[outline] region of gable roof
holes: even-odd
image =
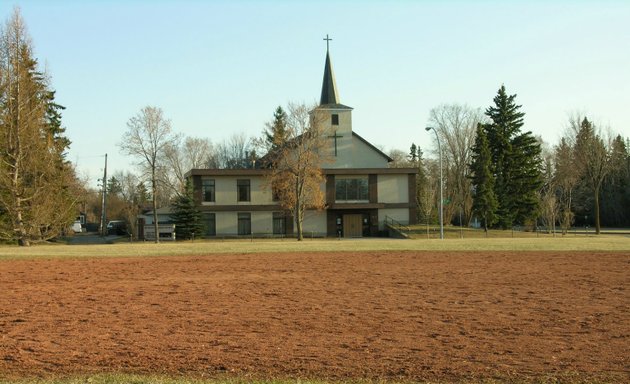
[[[391,162],[394,161],[394,160],[372,144],[359,135],[353,131],[352,130],[352,135],[359,139],[360,141],[364,143],[373,150],[382,156],[387,159],[387,162]]]

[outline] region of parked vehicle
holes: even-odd
[[[107,234],[110,235],[116,235],[120,236],[128,234],[127,229],[127,225],[125,221],[119,220],[114,220],[107,223]]]
[[[83,230],[82,225],[80,220],[76,220],[72,225],[71,229],[75,232],[73,233],[79,233],[83,232]]]

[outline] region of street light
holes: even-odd
[[[443,185],[442,162],[442,157],[441,146],[438,134],[434,127],[426,127],[425,130],[428,131],[433,130],[435,134],[437,140],[438,146],[439,159],[440,179],[440,199],[439,210],[440,232],[440,239],[444,239],[443,211]]]

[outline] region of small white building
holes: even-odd
[[[159,208],[157,209],[158,223],[159,240],[175,240],[175,226],[172,219],[172,206]],[[143,240],[155,240],[155,231],[153,211],[150,211],[138,216],[138,239]]]

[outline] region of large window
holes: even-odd
[[[282,235],[286,234],[286,217],[284,213],[282,212],[273,212],[273,234],[282,234]]]
[[[213,179],[203,179],[202,182],[202,201],[205,202],[215,202],[215,180]]]
[[[208,236],[216,236],[216,214],[214,213],[206,213],[204,214],[205,222],[205,235]]]
[[[335,180],[335,201],[369,201],[368,186],[368,179],[367,178],[340,178]]]
[[[251,213],[238,213],[238,235],[250,235],[251,233]]]
[[[240,202],[246,202],[250,201],[250,180],[248,179],[245,179],[241,180],[237,180],[237,201]]]

